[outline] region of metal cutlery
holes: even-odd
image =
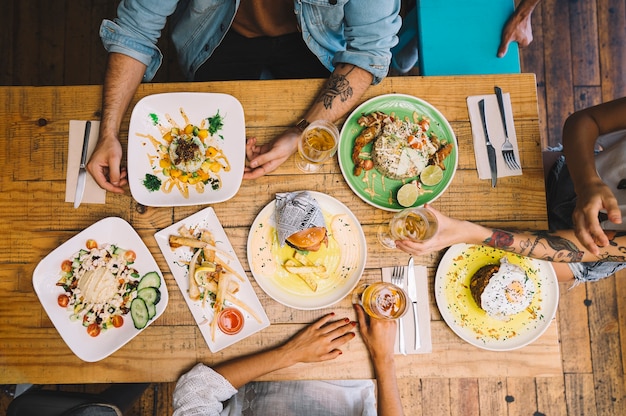
[[[400,266],[394,266],[392,270],[391,277],[391,283],[403,289],[404,289],[404,267]],[[402,318],[398,319],[399,337],[399,349],[401,354],[407,355],[405,343],[404,330]]]
[[[414,318],[414,335],[415,333],[414,342],[414,349],[416,350],[421,347],[421,341],[420,336],[418,315],[417,304],[418,293],[417,292],[417,285],[415,273],[415,269],[413,257],[410,257],[407,269],[407,277],[408,295],[412,305],[413,314]]]
[[[83,196],[85,187],[86,175],[86,162],[88,150],[88,144],[90,135],[91,125],[91,121],[86,121],[83,143],[80,162],[75,195],[74,200],[74,208],[78,208],[80,206]]]
[[[507,165],[510,169],[521,169],[521,168],[516,159],[514,152],[514,148],[509,139],[503,96],[502,89],[496,85],[495,91],[502,120],[505,136],[505,141],[502,147],[502,154],[505,161]]]
[[[481,99],[478,103],[483,128],[486,142],[486,146],[489,163],[490,167],[492,188],[496,186],[497,178],[497,169],[495,148],[491,142],[489,137],[485,113],[485,100]]]

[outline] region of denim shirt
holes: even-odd
[[[179,63],[188,80],[192,80],[196,71],[210,56],[222,40],[232,23],[240,0],[122,0],[117,10],[118,16],[114,21],[104,20],[100,28],[100,35],[107,51],[119,53],[132,57],[147,66],[143,80],[150,81],[160,66],[163,57],[156,45],[167,20],[171,16],[172,40],[178,53]],[[294,9],[304,40],[310,49],[331,72],[338,63],[353,64],[371,73],[374,77],[373,85],[379,83],[387,74],[391,59],[391,48],[397,44],[397,33],[401,25],[399,14],[401,0],[294,0]]]

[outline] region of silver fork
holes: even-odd
[[[404,289],[404,276],[405,274],[403,266],[394,266],[392,270],[391,277],[391,283],[399,287]],[[399,349],[401,354],[406,355],[406,351],[404,333],[403,323],[402,318],[398,319],[399,337]]]
[[[507,165],[510,169],[521,169],[515,157],[514,148],[509,139],[504,106],[503,97],[501,88],[496,86],[494,89],[496,94],[505,134],[505,141],[502,147],[502,154],[505,161]]]

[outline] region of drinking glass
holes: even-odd
[[[352,300],[353,304],[359,304],[369,316],[378,319],[397,319],[403,316],[407,310],[407,295],[401,288],[391,283],[385,282],[376,282],[371,284],[361,284],[352,292]]]
[[[436,234],[438,227],[438,223],[436,217],[428,208],[420,207],[404,209],[395,214],[388,223],[379,225],[377,234],[379,242],[384,246],[391,249],[396,249],[395,240],[426,241]]]
[[[318,171],[323,163],[334,155],[337,149],[339,136],[339,132],[336,126],[332,122],[324,120],[318,120],[311,123],[303,132],[298,143],[298,156],[296,159],[296,165],[302,172],[311,173]]]

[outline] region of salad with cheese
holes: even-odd
[[[142,276],[133,266],[136,256],[134,251],[124,249],[113,244],[98,245],[96,241],[91,239],[86,241],[86,246],[61,264],[61,276],[56,285],[63,288],[64,292],[58,296],[58,304],[70,312],[69,320],[82,323],[87,329],[88,334],[95,337],[103,331],[113,327],[118,328],[124,324],[125,316],[130,312],[135,327],[142,330],[156,314],[156,306],[161,296],[160,292],[161,278],[157,272],[148,272]]]

